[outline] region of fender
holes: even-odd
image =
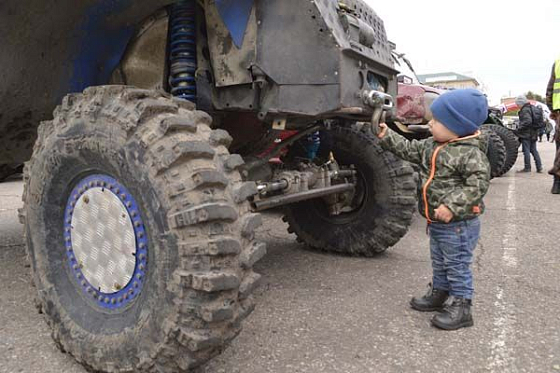
[[[132,23],[118,24],[111,24],[115,17],[111,15],[119,14],[132,6],[133,0],[106,0],[95,3],[86,10],[81,23],[77,27],[76,34],[81,36],[74,41],[72,48],[72,75],[68,84],[65,88],[63,94],[67,92],[80,92],[90,86],[106,84],[109,80],[111,74],[120,61],[128,43],[134,33],[136,25]]]
[[[52,119],[52,111],[65,95],[72,92],[80,92],[90,86],[106,84],[142,21],[159,10],[170,4],[173,0],[59,0],[51,3],[40,0],[2,0],[0,4],[0,44],[2,48],[0,63],[2,70],[0,74],[0,165],[6,164],[17,167],[30,157],[40,121]]]
[[[121,13],[125,10],[130,9],[135,1],[132,0],[105,0],[96,2],[86,10],[83,20],[76,32],[82,35],[77,41],[73,47],[75,57],[72,63],[73,74],[67,87],[62,95],[68,92],[80,92],[90,86],[105,84],[109,79],[112,72],[121,60],[129,41],[135,33],[135,24],[112,24],[115,19],[112,15]],[[216,7],[234,42],[239,49],[242,45],[251,12],[254,4],[254,0],[216,0]]]

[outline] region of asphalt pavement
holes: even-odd
[[[482,219],[482,235],[473,266],[475,278],[474,327],[452,332],[439,331],[429,325],[431,314],[414,312],[407,304],[411,296],[424,292],[431,275],[425,221],[417,215],[409,232],[395,247],[375,258],[359,258],[328,254],[308,250],[287,233],[279,215],[268,214],[258,236],[268,244],[268,255],[256,265],[256,270],[264,276],[263,284],[256,292],[257,307],[239,336],[224,353],[201,369],[197,373],[318,373],[421,372],[560,372],[560,195],[550,195],[552,179],[548,174],[516,174],[514,170],[522,165],[520,157],[513,171],[493,181],[486,199],[487,210]],[[34,292],[17,212],[21,204],[22,181],[14,180],[0,184],[0,372],[46,372],[84,373],[84,369],[56,347],[46,324],[33,305]],[[539,149],[547,167],[553,163],[554,144],[539,143]]]

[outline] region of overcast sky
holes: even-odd
[[[544,95],[552,66],[556,58],[560,57],[560,0],[532,0],[528,1],[476,0],[464,1],[440,0],[392,1],[366,0],[378,15],[383,19],[389,40],[396,42],[398,51],[406,53],[418,74],[453,71],[473,76],[479,79],[486,87],[491,104],[497,104],[501,96],[514,95],[531,91]]]

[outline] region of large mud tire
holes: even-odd
[[[215,356],[239,333],[241,322],[253,309],[252,293],[260,277],[252,271],[252,266],[264,253],[264,245],[254,242],[254,229],[260,224],[260,217],[249,212],[248,197],[257,191],[254,183],[242,182],[237,168],[242,164],[241,158],[226,151],[232,138],[224,130],[210,130],[210,116],[195,110],[190,103],[176,100],[167,95],[128,87],[109,86],[89,88],[82,94],[69,94],[55,111],[54,120],[42,123],[32,158],[26,165],[23,216],[27,243],[40,305],[58,345],[91,370],[107,372],[186,372]],[[126,306],[107,309],[85,291],[73,270],[80,267],[67,258],[68,242],[64,242],[63,228],[68,212],[68,201],[78,180],[93,174],[108,175],[125,187],[135,199],[146,235],[148,256],[134,255],[144,266],[143,285]]]
[[[493,124],[486,124],[483,126],[490,129],[496,133],[503,140],[505,147],[506,153],[504,166],[500,170],[497,175],[498,177],[503,175],[509,171],[515,164],[517,160],[519,152],[519,148],[520,144],[518,137],[509,129],[499,125]]]
[[[486,126],[482,127],[482,132],[485,137],[487,142],[487,147],[486,154],[490,164],[491,170],[491,178],[495,178],[503,175],[502,171],[505,166],[506,158],[506,147],[504,142],[500,136],[496,132]]]
[[[344,165],[354,164],[359,174],[358,183],[365,193],[360,208],[336,217],[331,217],[326,211],[324,202],[320,199],[311,200],[287,206],[284,219],[289,225],[288,230],[296,234],[299,240],[316,249],[356,255],[371,256],[381,253],[398,242],[407,232],[416,204],[416,192],[417,186],[412,168],[389,152],[382,149],[375,138],[355,128],[339,126],[327,132],[328,142],[322,138],[321,153],[327,153],[332,151],[338,163]]]

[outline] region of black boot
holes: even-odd
[[[526,167],[522,169],[515,171],[518,173],[529,173],[531,172],[531,168],[528,168]]]
[[[473,326],[474,324],[471,312],[471,300],[452,296],[450,296],[445,303],[443,311],[434,316],[431,321],[432,325],[445,330],[455,330],[460,328]]]
[[[560,177],[556,176],[554,178],[553,188],[552,186],[551,193],[554,194],[560,194]]]
[[[428,292],[424,296],[420,297],[413,297],[410,302],[411,307],[418,311],[425,312],[438,311],[443,309],[443,305],[445,301],[448,297],[448,291],[437,289],[433,289],[432,285],[430,282]]]

